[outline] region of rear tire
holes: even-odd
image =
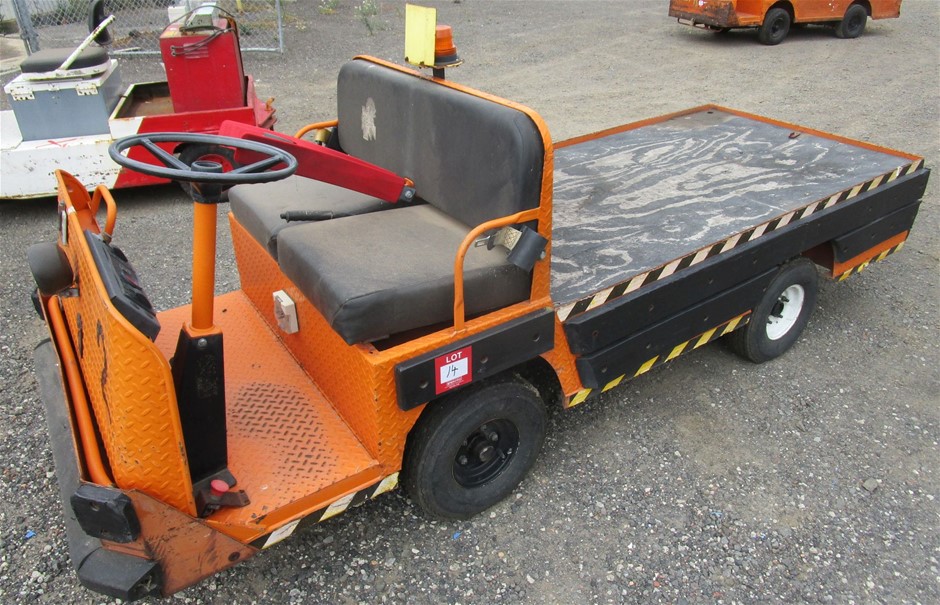
[[[760,27],[758,37],[759,41],[763,44],[768,45],[777,45],[785,39],[789,31],[792,20],[788,11],[782,8],[776,7],[768,10]]]
[[[845,39],[851,39],[859,37],[864,31],[867,23],[868,15],[867,10],[862,6],[858,4],[852,4],[847,10],[842,20],[838,24],[835,29],[836,36]]]
[[[728,344],[736,354],[755,363],[762,363],[782,355],[796,342],[808,322],[817,298],[818,288],[818,278],[815,265],[807,259],[800,259],[783,266],[768,287],[763,297],[753,311],[749,323],[728,336]]]
[[[518,379],[502,379],[474,385],[430,404],[419,419],[409,437],[402,469],[402,484],[413,500],[430,516],[446,519],[466,519],[496,504],[510,494],[533,466],[543,443],[547,424],[547,412],[542,401],[532,386]]]

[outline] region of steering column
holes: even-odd
[[[223,506],[245,506],[249,501],[246,492],[233,490],[238,481],[227,468],[227,440],[225,395],[223,333],[214,323],[214,298],[217,212],[216,205],[223,201],[223,193],[233,185],[276,181],[293,174],[298,163],[291,154],[266,144],[220,136],[178,133],[150,133],[117,140],[109,149],[109,155],[118,164],[145,174],[187,183],[193,202],[192,311],[190,323],[182,325],[171,366],[190,473],[198,514],[204,518]],[[173,148],[182,143],[210,144],[259,153],[262,159],[225,173],[220,163],[196,160],[189,166],[157,143]],[[133,158],[147,152],[161,162],[162,166],[144,162]]]

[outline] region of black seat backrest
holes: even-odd
[[[440,210],[470,226],[539,206],[544,154],[542,137],[534,122],[522,111],[365,59],[355,59],[342,67],[338,82],[338,112],[340,145],[347,153],[411,179],[419,196]]]

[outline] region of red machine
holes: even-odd
[[[215,19],[214,29],[190,29],[176,22],[167,28],[160,37],[160,45],[174,111],[178,113],[245,106],[246,84],[236,27],[229,27],[224,19]],[[211,86],[198,86],[193,83],[211,83]]]
[[[163,132],[215,134],[226,120],[267,129],[273,128],[276,120],[271,101],[263,101],[257,97],[251,75],[246,77],[241,58],[238,31],[234,18],[220,18],[221,11],[214,7],[201,7],[166,28],[159,40],[168,81],[137,83],[123,89],[117,59],[111,58],[103,48],[88,47],[100,32],[90,35],[74,65],[68,60],[74,49],[46,49],[23,62],[21,75],[4,87],[14,111],[0,112],[0,151],[0,198],[35,198],[55,195],[53,168],[61,167],[91,186],[102,184],[112,189],[164,183],[169,180],[122,168],[108,158],[107,147],[117,138],[140,133]],[[201,144],[161,145],[186,164],[198,159],[214,160],[231,167],[235,161],[229,149]],[[150,155],[133,149],[132,159],[154,163]]]

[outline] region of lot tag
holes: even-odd
[[[435,389],[437,395],[472,381],[472,345],[435,358]]]

